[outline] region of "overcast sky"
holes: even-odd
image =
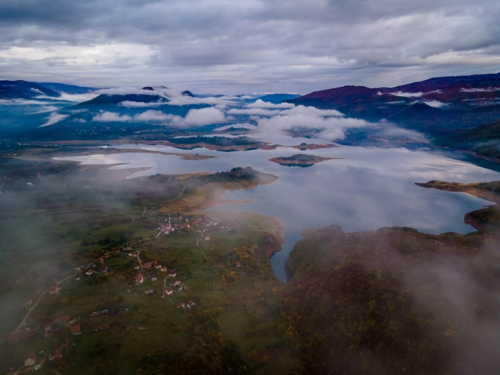
[[[0,0],[0,78],[59,82],[102,87],[164,85],[179,89],[189,89],[196,93],[243,93],[288,92],[303,93],[350,84],[372,86],[393,86],[437,76],[500,72],[500,0],[298,0],[268,1],[246,0],[192,0]]]

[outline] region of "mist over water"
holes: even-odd
[[[111,164],[126,163],[111,168],[151,167],[147,170],[133,173],[128,178],[157,174],[173,174],[204,171],[215,172],[227,171],[232,168],[249,166],[262,172],[274,174],[280,178],[274,183],[247,190],[232,191],[225,194],[224,199],[250,199],[258,201],[252,203],[222,206],[214,209],[250,211],[280,218],[285,224],[285,242],[282,251],[275,253],[271,260],[275,274],[280,280],[285,281],[284,265],[295,243],[302,238],[301,230],[338,223],[347,232],[372,230],[388,226],[408,226],[423,232],[436,234],[446,232],[468,233],[475,229],[463,223],[464,214],[481,208],[490,202],[462,193],[453,193],[418,187],[413,183],[434,180],[454,181],[466,183],[470,182],[500,180],[500,173],[424,150],[413,151],[403,148],[374,148],[346,146],[303,152],[325,157],[342,158],[326,161],[307,168],[283,166],[266,160],[273,157],[290,156],[301,152],[295,149],[283,148],[235,152],[217,152],[202,148],[188,151],[163,146],[121,145],[115,148],[128,149],[141,149],[177,153],[196,153],[218,157],[198,161],[182,160],[174,155],[131,153],[69,157],[58,159],[80,161],[86,164]]]

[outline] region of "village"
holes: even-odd
[[[20,341],[21,334],[28,332],[44,342],[41,346],[48,349],[29,352],[25,354],[23,363],[19,369],[12,368],[11,374],[42,369],[46,362],[60,361],[68,351],[70,346],[76,346],[75,336],[95,334],[114,329],[129,331],[133,330],[134,326],[116,318],[127,318],[130,314],[129,308],[104,308],[93,311],[82,312],[76,315],[59,312],[49,315],[45,321],[32,320],[30,315],[44,294],[48,295],[49,301],[52,296],[60,296],[65,294],[66,287],[91,284],[99,278],[105,278],[132,273],[122,271],[123,264],[129,264],[133,269],[133,277],[128,279],[128,288],[125,292],[131,294],[136,298],[162,298],[173,308],[186,312],[196,308],[196,302],[184,296],[189,284],[186,274],[182,271],[154,260],[143,261],[140,256],[144,248],[140,246],[147,240],[139,240],[129,246],[105,252],[85,265],[81,265],[75,268],[75,274],[46,288],[36,303],[32,299],[24,298],[20,301],[20,306],[27,308],[28,313],[18,329],[8,336],[6,340],[10,345]],[[214,233],[235,232],[237,227],[231,223],[199,215],[188,216],[177,214],[165,217],[163,222],[158,223],[158,233],[155,238],[162,236],[174,236],[181,233],[193,239],[191,244],[203,252],[203,243],[208,243]],[[137,330],[148,330],[145,325],[136,325]],[[242,268],[241,261],[235,261],[233,267]],[[134,263],[126,263],[129,258]],[[122,268],[118,272],[115,268]]]

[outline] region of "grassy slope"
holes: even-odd
[[[169,356],[181,351],[191,357],[190,361],[215,373],[222,373],[231,366],[241,373],[272,373],[276,362],[281,366],[290,363],[289,353],[274,327],[274,318],[267,301],[279,283],[274,279],[266,251],[266,237],[278,236],[274,219],[256,214],[215,212],[208,214],[231,224],[234,230],[227,232],[210,228],[211,240],[196,245],[196,233],[193,229],[155,238],[157,222],[174,213],[204,208],[225,189],[240,189],[273,182],[275,177],[247,169],[236,169],[227,173],[186,177],[182,180],[163,176],[125,180],[130,171],[111,170],[61,162],[29,161],[9,158],[0,160],[3,183],[0,204],[5,215],[0,226],[2,238],[8,239],[2,253],[2,335],[12,330],[26,309],[18,307],[20,299],[26,297],[35,299],[54,277],[61,278],[72,273],[75,266],[85,264],[106,251],[127,246],[143,237],[141,259],[145,261],[155,259],[164,265],[177,268],[179,276],[186,276],[187,291],[164,298],[160,298],[164,273],[155,282],[146,276],[144,284],[138,287],[133,286],[135,260],[124,255],[105,259],[105,264],[116,272],[110,277],[72,278],[63,284],[61,294],[57,296],[46,295],[31,316],[34,323],[43,324],[58,312],[79,319],[84,335],[69,337],[65,328],[42,341],[36,333],[22,333],[20,344],[8,345],[3,343],[2,363],[17,368],[28,350],[51,350],[57,342],[70,341],[70,349],[59,368],[74,373],[136,373],[141,366],[151,373],[159,365],[147,360],[161,354],[154,351],[165,347]],[[186,302],[191,299],[197,302],[192,312],[178,310],[171,302]],[[92,326],[113,322],[114,328],[108,331],[91,334]],[[90,312],[110,307],[111,315],[90,320]],[[27,278],[21,286],[14,282],[20,274]],[[155,289],[155,296],[149,297],[142,293],[148,289]],[[267,355],[275,359],[271,365],[261,359]],[[245,268],[235,268],[235,261],[241,261]],[[150,207],[142,217],[144,205]],[[184,186],[186,191],[176,200]],[[235,335],[234,327],[239,327],[239,334]]]

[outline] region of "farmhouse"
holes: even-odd
[[[80,325],[69,326],[69,333],[72,335],[77,335],[81,334],[81,329]]]
[[[36,358],[36,354],[32,352],[31,352],[26,355],[25,360],[24,366],[33,366],[35,364]]]
[[[30,299],[23,299],[21,302],[20,306],[25,307],[27,307],[31,305],[32,304],[32,300]]]
[[[61,357],[62,359],[62,351],[61,347],[57,347],[59,348],[53,349],[55,350],[50,353],[49,354],[49,360],[51,361],[58,357]]]
[[[59,290],[62,289],[56,286],[50,286],[48,289],[48,293],[52,295],[59,294]]]
[[[110,329],[110,324],[106,324],[102,325],[99,326],[95,327],[94,327],[92,331],[95,332],[103,331],[109,329]]]

